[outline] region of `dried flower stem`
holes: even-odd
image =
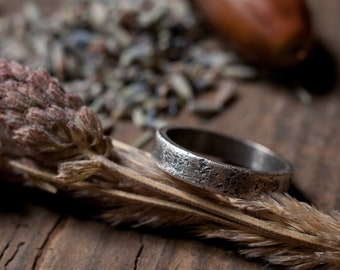
[[[180,204],[156,198],[151,198],[143,195],[137,194],[132,193],[120,190],[109,190],[101,188],[88,184],[81,182],[69,184],[65,184],[71,186],[82,189],[92,191],[98,194],[110,197],[111,196],[133,201],[137,203],[141,203],[158,207],[174,210],[188,214],[195,215],[199,216],[203,218],[210,219],[223,223],[226,220],[219,218],[217,218],[211,215],[203,213],[204,212],[194,210],[193,208]],[[9,161],[9,165],[14,169],[16,169],[26,173],[33,177],[38,178],[51,184],[58,185],[65,185],[64,181],[57,180],[56,176],[50,173],[44,172],[23,164],[17,161]]]
[[[239,228],[240,225],[251,228],[260,234],[275,238],[279,238],[282,241],[297,241],[302,246],[319,249],[326,248],[332,250],[337,250],[327,242],[323,243],[320,238],[289,230],[282,227],[275,226],[260,219],[255,218],[241,212],[233,208],[219,205],[189,193],[154,180],[150,178],[146,178],[140,175],[126,167],[122,167],[104,157],[88,151],[85,155],[94,160],[99,161],[114,175],[137,183],[168,196],[171,196],[193,207],[197,208],[202,211],[196,211],[192,208],[162,200],[148,197],[116,190],[107,191],[87,185],[75,185],[79,188],[90,189],[98,193],[105,195],[117,196],[122,198],[144,203],[163,208],[175,210],[188,214],[197,215],[215,221],[216,217],[212,215],[206,215],[212,212],[223,219],[217,219],[219,223],[223,224],[225,219],[237,223],[235,226]],[[34,169],[14,161],[10,162],[13,167],[33,176],[53,184],[59,183],[55,180],[55,175]],[[130,148],[127,144],[124,148]],[[227,223],[230,227],[230,222]]]
[[[252,228],[261,234],[271,237],[279,238],[284,241],[297,241],[300,245],[308,247],[333,249],[335,248],[327,243],[320,242],[320,238],[288,230],[282,227],[274,226],[272,224],[250,216],[225,205],[221,206],[213,202],[205,200],[200,197],[178,189],[154,180],[151,178],[144,177],[126,167],[122,167],[117,164],[112,162],[105,158],[91,152],[87,152],[88,157],[101,162],[112,174],[119,175],[124,178],[142,185],[147,188],[151,188],[156,191],[180,200],[182,202],[208,213],[213,213],[223,218],[237,223],[237,226],[241,225]]]
[[[22,174],[26,181],[30,181],[40,187],[52,192],[60,191],[68,193],[72,196],[90,200],[94,199],[102,211],[100,218],[110,224],[125,223],[154,226],[189,226],[193,233],[205,237],[216,237],[236,241],[240,246],[240,252],[248,257],[261,257],[271,263],[289,266],[293,269],[310,269],[314,267],[336,267],[340,260],[340,216],[337,212],[330,215],[321,212],[284,194],[262,195],[249,200],[219,195],[190,186],[167,175],[156,166],[150,154],[110,138],[104,136],[98,118],[73,95],[64,91],[57,81],[43,71],[33,71],[16,63],[0,62],[0,160],[5,169]]]

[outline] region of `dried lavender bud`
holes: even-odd
[[[68,159],[72,159],[83,155],[83,150],[92,150],[100,154],[104,154],[107,149],[107,143],[104,137],[102,127],[100,122],[96,115],[89,109],[84,106],[79,96],[70,93],[66,93],[57,80],[53,78],[44,70],[32,70],[15,62],[0,61],[0,126],[4,132],[1,133],[1,140],[6,143],[3,149],[3,153],[7,154],[25,156],[29,157],[44,164],[55,165],[59,162]]]

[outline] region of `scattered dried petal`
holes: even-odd
[[[120,0],[114,1],[96,0],[67,3],[48,16],[41,16],[37,5],[26,4],[20,16],[12,18],[15,23],[11,25],[8,21],[8,31],[4,31],[0,43],[0,56],[47,69],[51,74],[65,81],[69,89],[79,94],[84,99],[84,104],[77,98],[71,97],[65,102],[65,94],[59,94],[62,89],[55,87],[57,83],[49,79],[47,84],[46,72],[39,70],[31,73],[29,79],[34,89],[29,90],[32,102],[43,109],[45,104],[53,103],[59,106],[66,102],[68,107],[77,110],[85,104],[101,115],[107,126],[111,124],[106,130],[113,130],[114,123],[119,118],[132,118],[132,113],[136,107],[148,115],[153,114],[149,121],[157,121],[165,116],[175,116],[184,105],[203,91],[214,90],[218,82],[231,76],[246,79],[257,74],[243,65],[241,69],[234,64],[241,63],[240,59],[223,44],[212,36],[202,25],[201,18],[194,13],[189,2],[184,0]],[[12,65],[12,70],[1,69],[0,77],[21,81],[27,77],[27,69]],[[165,96],[157,89],[170,82],[171,86]],[[131,88],[144,88],[140,91],[130,92]],[[147,102],[153,99],[160,102]],[[233,69],[227,69],[231,64]],[[155,126],[151,122],[148,126]],[[47,94],[43,95],[40,90]]]

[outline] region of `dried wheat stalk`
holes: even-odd
[[[284,265],[292,269],[337,268],[340,264],[340,213],[326,214],[285,194],[267,194],[248,200],[218,195],[192,187],[168,176],[158,169],[151,158],[150,154],[104,136],[101,125],[96,115],[83,105],[82,101],[75,95],[65,92],[56,79],[52,78],[43,70],[34,71],[17,63],[0,61],[0,170],[8,170],[23,175],[24,179],[50,192],[65,192],[75,197],[93,201],[102,210],[101,219],[111,224],[128,223],[132,225],[165,226],[181,226],[189,228],[193,234],[202,237],[227,239],[238,243],[241,254],[251,258],[260,257],[273,264]]]

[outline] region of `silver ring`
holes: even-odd
[[[289,187],[292,175],[292,166],[283,157],[266,147],[254,142],[238,139],[206,130],[194,128],[167,126],[156,131],[155,142],[153,155],[157,164],[162,170],[176,178],[188,183],[214,192],[231,196],[246,198],[254,197],[266,192],[285,192]]]

